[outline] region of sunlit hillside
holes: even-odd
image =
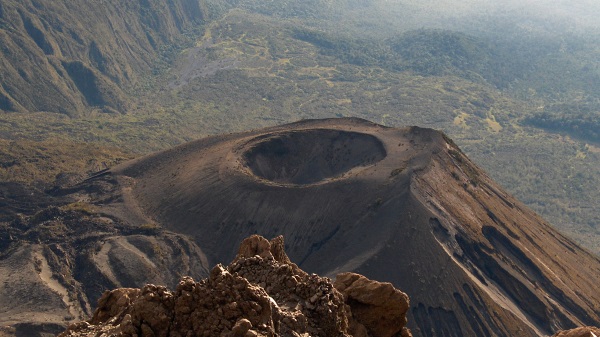
[[[419,125],[443,130],[498,182],[558,227],[596,252],[600,252],[600,135],[600,31],[598,21],[600,4],[590,1],[445,1],[323,0],[299,1],[225,0],[170,2],[159,0],[122,3],[111,1],[85,2],[56,1],[49,3],[1,0],[0,5],[1,72],[0,101],[0,136],[5,144],[26,144],[3,149],[0,167],[22,183],[26,177],[39,177],[35,183],[52,184],[59,171],[85,175],[98,168],[95,162],[67,165],[75,156],[47,150],[63,141],[112,148],[103,154],[107,163],[165,148],[203,136],[262,127],[309,118],[357,116],[388,126]],[[50,167],[30,164],[39,151],[57,154],[61,159]],[[73,146],[71,151],[87,159],[89,148]],[[129,154],[114,151],[116,146]]]

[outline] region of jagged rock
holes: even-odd
[[[600,328],[589,326],[585,327],[581,327],[569,330],[561,331],[552,336],[554,337],[600,337]]]
[[[251,236],[243,240],[239,248],[238,253],[233,261],[234,263],[244,258],[249,258],[257,255],[266,258],[271,258],[280,263],[289,265],[295,273],[303,275],[307,274],[291,261],[285,252],[284,241],[283,236],[276,237],[270,241],[259,235],[251,235]]]
[[[235,260],[253,257],[253,256],[257,255],[264,258],[273,257],[273,256],[270,250],[271,249],[271,245],[269,241],[263,237],[257,235],[253,235],[242,242],[239,249]]]
[[[365,327],[371,337],[389,337],[396,336],[400,333],[404,336],[410,336],[410,332],[407,328],[403,333],[402,330],[407,321],[406,316],[409,306],[409,299],[407,295],[399,290],[395,289],[390,283],[383,283],[371,280],[361,275],[353,273],[343,273],[337,275],[334,286],[338,290],[347,298],[347,303],[350,305],[353,317],[357,322]]]
[[[98,302],[98,306],[92,319],[89,323],[96,324],[104,322],[113,317],[117,316],[122,311],[124,307],[130,306],[135,299],[137,299],[140,294],[140,289],[128,288],[121,288],[105,292]]]
[[[357,274],[349,274],[351,279],[340,286],[350,294],[345,296],[333,287],[332,280],[313,274],[307,274],[290,261],[284,251],[283,237],[278,237],[270,241],[255,235],[244,240],[234,261],[228,266],[216,265],[208,278],[196,283],[190,276],[182,278],[174,293],[161,286],[147,285],[141,289],[118,289],[104,293],[92,318],[87,322],[72,324],[61,336],[171,336],[175,337],[194,336],[250,337],[271,336],[322,336],[333,337],[392,336],[379,331],[400,333],[406,321],[405,316],[397,317],[398,312],[405,313],[408,300],[404,294],[387,284],[371,281]],[[346,298],[351,303],[360,299],[374,308],[370,311],[359,311],[356,321],[352,319],[351,307],[346,304]],[[382,314],[383,319],[395,319],[390,323],[379,321],[385,329],[375,328],[374,316],[368,314]],[[392,300],[387,304],[380,303],[382,296]],[[376,310],[389,310],[391,314],[380,312]],[[360,289],[371,293],[361,295]],[[376,301],[365,300],[371,297]]]

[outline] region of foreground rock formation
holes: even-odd
[[[337,275],[334,285],[335,288],[344,294],[352,310],[353,317],[352,321],[364,326],[372,337],[396,336],[399,332],[399,328],[407,324],[406,315],[409,302],[407,295],[396,289],[390,283],[382,283],[370,280],[361,275],[353,273],[343,273]],[[408,336],[410,332],[403,330],[402,336]]]
[[[410,331],[404,327],[409,306],[408,296],[389,284],[369,280],[358,274],[346,273],[339,276],[334,286],[329,279],[306,273],[290,261],[284,251],[283,238],[278,237],[269,242],[261,236],[253,236],[243,241],[235,260],[228,266],[217,265],[210,273],[210,277],[196,283],[189,277],[184,277],[173,293],[164,287],[147,285],[141,289],[118,289],[104,293],[91,320],[73,324],[59,336],[64,337],[109,335],[114,336],[216,336],[239,337],[264,336],[305,336],[376,337],[411,336]]]

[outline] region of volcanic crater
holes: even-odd
[[[341,177],[350,172],[359,172],[361,169],[380,161],[386,157],[385,147],[379,139],[372,135],[363,133],[329,129],[310,129],[305,130],[279,133],[265,137],[258,137],[250,141],[246,150],[243,154],[243,163],[254,175],[260,178],[277,183],[295,185],[306,185],[328,181]]]
[[[409,326],[415,337],[511,336],[534,337],[549,335],[560,329],[600,324],[600,299],[597,282],[600,277],[600,260],[557,232],[532,211],[504,191],[466,157],[455,144],[439,131],[416,127],[390,128],[359,119],[310,120],[253,131],[209,137],[130,161],[96,175],[79,185],[64,191],[66,198],[89,201],[98,214],[121,224],[123,234],[106,234],[112,237],[93,241],[94,245],[87,250],[64,243],[60,251],[72,251],[74,255],[68,265],[79,265],[95,272],[83,278],[73,270],[73,278],[82,285],[82,294],[90,294],[100,287],[143,286],[126,282],[131,277],[120,277],[124,265],[115,259],[89,259],[90,254],[126,250],[149,268],[135,270],[135,275],[148,275],[146,282],[154,282],[151,271],[175,270],[206,277],[206,266],[234,259],[238,242],[253,234],[269,237],[285,236],[287,254],[308,272],[332,277],[342,272],[355,272],[380,281],[390,282],[410,296]],[[0,292],[0,303],[12,303],[14,298],[25,298],[32,286],[23,285],[22,290]],[[156,239],[123,236],[134,229],[156,231]],[[8,274],[7,261],[25,261],[16,253],[0,261],[0,276]],[[31,260],[27,274],[35,273],[35,261]],[[49,244],[37,240],[35,250]]]

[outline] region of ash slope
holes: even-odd
[[[501,189],[440,132],[415,127],[403,129],[387,128],[357,118],[307,121],[260,130],[207,138],[121,165],[109,173],[110,179],[123,182],[117,196],[103,206],[105,211],[135,224],[153,221],[174,232],[191,236],[208,257],[210,264],[232,260],[236,243],[251,234],[286,237],[288,255],[307,271],[328,275],[351,270],[374,279],[391,282],[411,296],[410,326],[416,336],[529,336],[550,335],[556,330],[600,323],[600,298],[596,283],[600,276],[600,261],[554,230],[539,217]]]
[[[52,206],[29,217],[21,216],[9,223],[0,223],[0,336],[52,336],[64,330],[70,321],[85,319],[90,316],[103,291],[117,287],[134,287],[148,283],[175,286],[182,275],[194,275],[201,278],[209,274],[203,252],[186,237],[157,228],[145,226],[131,227],[122,221],[99,214],[81,204],[71,204],[60,207]]]

